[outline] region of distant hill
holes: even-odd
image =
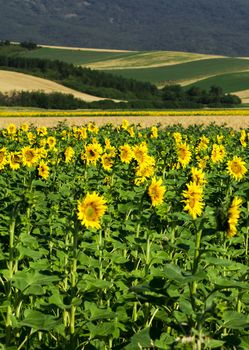
[[[70,46],[141,50],[168,50],[218,54],[234,56],[249,56],[249,29],[248,22],[249,2],[245,0],[145,0],[25,0],[0,0],[0,40],[7,40],[15,41],[32,40],[39,43]]]

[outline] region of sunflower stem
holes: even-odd
[[[103,231],[99,230],[99,238],[98,236],[99,240],[98,242],[99,258],[99,279],[102,280],[103,278],[103,272],[102,259],[103,255],[102,248],[102,232]]]
[[[198,268],[198,266],[200,255],[200,249],[202,233],[202,230],[197,230],[196,232],[195,249],[193,265],[192,271],[192,275],[193,275],[197,272]],[[193,297],[196,293],[197,287],[197,283],[198,282],[194,281],[193,282],[191,285],[191,294]]]
[[[6,335],[6,342],[7,346],[10,342],[11,338],[11,329],[12,323],[11,319],[12,313],[12,307],[11,302],[12,294],[11,281],[13,277],[14,271],[14,239],[15,231],[16,219],[15,214],[14,214],[11,219],[9,230],[9,265],[8,263],[9,274],[8,293],[7,298],[8,302],[6,320],[6,330],[7,328]]]
[[[74,230],[73,241],[73,257],[71,269],[71,279],[72,295],[75,296],[75,291],[77,279],[76,277],[77,273],[77,255],[78,235],[78,228],[77,226],[75,232]],[[72,336],[75,332],[75,320],[76,306],[72,304],[71,306],[70,315],[70,333]]]

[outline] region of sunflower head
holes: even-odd
[[[85,159],[88,165],[89,164],[93,164],[95,165],[97,161],[100,157],[103,151],[101,146],[99,143],[95,142],[90,144],[89,144],[85,146],[85,151],[82,155],[82,159]]]
[[[188,145],[185,143],[178,143],[177,145],[177,149],[178,161],[184,169],[189,163],[192,155]]]
[[[204,207],[203,198],[202,199],[203,193],[203,188],[195,182],[194,181],[187,184],[187,190],[183,191],[183,194],[184,200],[182,200],[185,204],[184,210],[188,212],[192,217],[194,220],[199,216],[201,215]]]
[[[68,163],[70,163],[71,162],[73,158],[75,153],[73,148],[70,146],[68,147],[67,147],[64,153],[65,158],[65,162]]]
[[[38,172],[39,176],[45,179],[47,179],[49,176],[49,168],[47,164],[48,163],[46,163],[43,161],[41,161],[38,168]]]
[[[38,155],[37,150],[28,146],[27,146],[22,149],[22,161],[24,166],[31,167],[38,161]]]
[[[22,161],[22,157],[20,153],[21,152],[12,152],[9,154],[8,161],[9,165],[12,170],[16,170],[19,169]]]
[[[162,185],[162,179],[158,180],[154,177],[153,176],[152,181],[148,189],[148,193],[151,199],[152,205],[153,206],[157,206],[163,203],[163,201],[164,195],[166,190],[164,185]]]
[[[111,156],[108,154],[106,153],[102,155],[101,160],[102,165],[104,169],[104,170],[109,171],[110,171],[113,165],[113,160]]]
[[[105,199],[101,196],[100,196],[95,192],[91,193],[87,193],[87,194],[84,199],[78,201],[78,219],[81,221],[82,225],[86,226],[86,228],[94,228],[98,229],[101,227],[100,224],[100,220],[101,218],[104,214],[107,208]]]
[[[51,148],[51,150],[55,148],[56,142],[56,138],[53,136],[49,136],[47,139],[47,143],[49,147],[50,150]]]
[[[227,234],[228,238],[231,238],[236,235],[237,231],[237,226],[240,215],[240,207],[242,203],[242,199],[239,197],[235,196],[228,211],[228,227]]]
[[[17,128],[15,124],[9,124],[7,127],[7,134],[12,136],[16,134],[16,132]]]
[[[129,164],[133,158],[133,152],[131,146],[129,144],[125,144],[125,145],[120,146],[119,150],[120,152],[120,158],[123,163]]]
[[[246,163],[240,157],[236,156],[234,156],[233,159],[227,162],[227,169],[231,177],[238,181],[242,179],[246,173],[247,172]]]

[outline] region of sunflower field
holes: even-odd
[[[191,126],[186,129],[180,126],[143,128],[124,121],[117,127],[107,124],[99,128],[92,123],[79,127],[69,127],[63,123],[52,129],[24,124],[18,128],[13,124],[0,131],[0,344],[0,350],[73,349],[105,350],[168,349],[249,349],[249,269],[248,264],[249,234],[249,130],[236,131],[227,127],[209,126]]]

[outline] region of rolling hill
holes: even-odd
[[[139,81],[149,82],[156,85],[160,88],[166,85],[179,84],[188,88],[197,85],[204,89],[208,89],[214,85],[221,86],[226,93],[233,93],[237,94],[242,98],[243,102],[248,102],[249,94],[249,59],[245,57],[241,58],[192,53],[168,51],[129,51],[102,49],[79,48],[44,46],[40,46],[34,50],[28,50],[23,48],[18,45],[0,46],[0,54],[3,54],[31,59],[59,60],[83,68],[90,68],[95,71],[110,73],[119,77],[138,80]],[[88,95],[93,95],[98,94],[88,91]],[[104,97],[108,98],[108,94]]]
[[[66,94],[71,94],[75,97],[83,100],[87,102],[90,102],[104,100],[103,98],[94,96],[71,89],[64,86],[56,83],[50,80],[44,79],[30,75],[11,71],[0,70],[0,92],[5,93],[9,93],[13,91],[42,91],[46,93],[58,92]]]
[[[183,51],[236,56],[249,56],[249,31],[248,20],[249,2],[244,0],[152,0],[100,0],[0,0],[0,40],[22,41],[27,40],[32,40],[39,43],[68,46],[122,49],[146,51],[151,50]]]

